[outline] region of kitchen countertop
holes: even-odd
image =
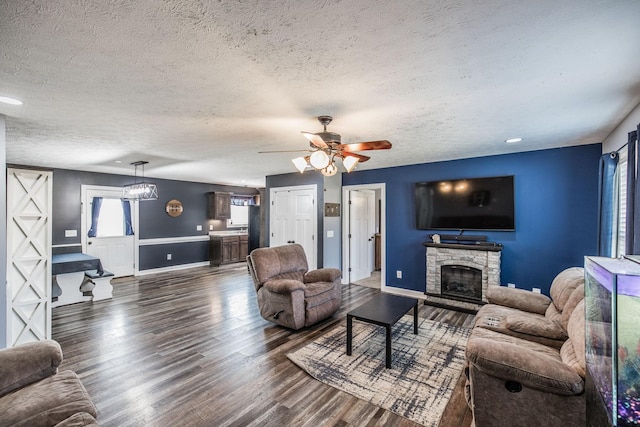
[[[228,230],[226,231],[213,231],[209,232],[209,236],[217,236],[221,237],[226,236],[237,236],[248,235],[248,234],[247,230]]]

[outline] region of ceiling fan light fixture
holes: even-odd
[[[292,161],[296,168],[302,174],[308,165],[308,156],[306,157],[299,157],[292,159]]]
[[[325,176],[333,176],[337,174],[338,169],[335,164],[336,163],[332,162],[320,171]]]
[[[329,157],[323,150],[318,150],[311,154],[310,159],[310,164],[316,169],[324,169],[329,165],[330,161]]]
[[[343,165],[347,171],[349,173],[353,171],[359,162],[359,159],[355,157],[351,156],[345,156],[343,159]]]

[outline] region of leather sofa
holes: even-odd
[[[493,303],[481,308],[468,341],[466,350],[467,400],[472,411],[476,427],[543,425],[552,427],[559,426],[584,426],[586,421],[585,378],[585,338],[584,275],[581,268],[572,268],[560,273],[552,283],[551,298],[518,289],[502,288],[490,299]],[[497,300],[506,305],[497,305]]]
[[[11,426],[37,427],[42,426],[70,427],[83,426],[98,426],[95,418],[97,414],[96,409],[83,385],[74,371],[67,370],[58,372],[58,368],[63,359],[62,350],[57,342],[50,340],[27,343],[6,349],[0,350],[0,427]]]
[[[303,248],[299,243],[275,247],[254,249],[247,258],[248,267],[254,281],[260,313],[263,318],[269,321],[295,330],[312,325],[333,315],[340,307],[342,299],[341,271],[333,268],[325,268],[309,271],[306,256]]]

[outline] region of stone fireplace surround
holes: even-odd
[[[487,302],[486,295],[488,286],[500,286],[500,264],[502,245],[490,243],[472,244],[446,243],[436,243],[426,242],[426,249],[426,304],[432,303],[439,305],[450,306],[467,310],[475,311]],[[465,266],[482,270],[482,301],[475,302],[447,297],[441,294],[441,269],[442,265],[454,265]]]

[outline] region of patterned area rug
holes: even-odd
[[[413,335],[413,316],[404,316],[392,329],[392,369],[385,369],[385,328],[353,320],[353,356],[346,356],[346,318],[344,324],[297,351],[286,356],[317,380],[426,426],[437,426],[463,368],[465,347],[469,333],[468,329],[419,318],[419,335]]]

